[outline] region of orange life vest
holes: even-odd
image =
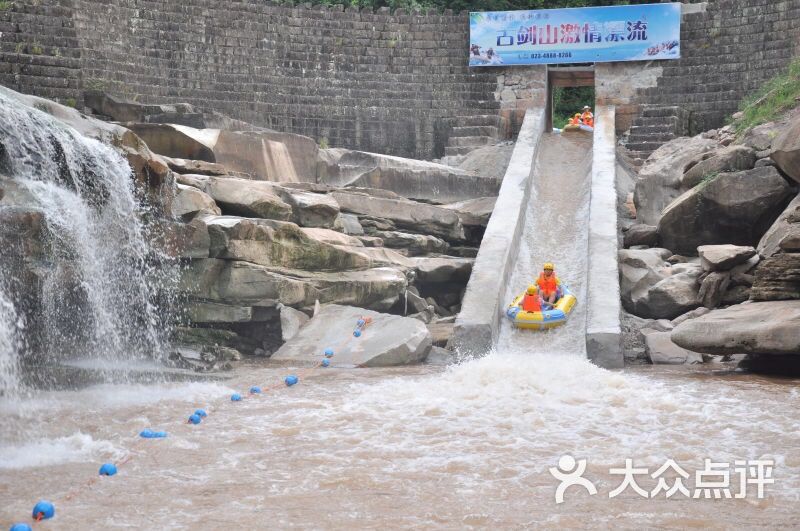
[[[540,275],[537,280],[537,284],[541,292],[546,296],[556,292],[558,285],[558,280],[555,274],[551,275],[548,279],[544,275],[544,273],[540,273]]]
[[[582,114],[581,119],[585,125],[593,126],[593,115],[592,113],[587,111]]]
[[[569,124],[572,125],[580,125],[581,121],[580,122],[580,118],[574,118],[574,117],[570,119]]]
[[[541,311],[541,306],[538,295],[533,295],[525,294],[522,301],[522,309],[527,312],[534,312]]]

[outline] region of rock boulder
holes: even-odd
[[[701,259],[702,268],[708,271],[725,271],[729,270],[735,266],[745,263],[756,254],[755,248],[748,246],[727,245],[707,245],[698,247],[697,251]]]
[[[677,326],[672,333],[672,340],[678,345],[691,350],[712,354],[769,354],[800,355],[800,300],[747,303],[713,311],[703,316],[686,321]]]
[[[414,364],[424,360],[432,345],[431,335],[424,323],[415,319],[380,313],[361,308],[331,304],[326,306],[272,356],[273,360],[286,362],[312,364],[320,361],[326,348],[334,348],[333,365],[364,367],[381,367]],[[372,321],[364,330],[359,338],[352,336],[358,319],[370,317]],[[349,337],[343,347],[339,345]]]
[[[684,193],[666,207],[658,224],[658,229],[662,245],[678,253],[693,254],[700,245],[732,243],[738,245],[754,246],[778,216],[781,210],[791,196],[792,190],[784,178],[772,167],[761,167],[746,171],[720,174],[712,180],[707,181]]]
[[[719,143],[713,140],[704,138],[698,135],[694,137],[683,137],[675,139],[663,145],[650,155],[641,169],[635,186],[634,199],[638,222],[650,225],[657,225],[663,209],[681,193],[681,180],[684,173],[700,160],[703,154],[710,152],[720,147]]]
[[[772,152],[771,157],[782,171],[800,184],[800,114],[796,114],[782,130],[772,143]]]

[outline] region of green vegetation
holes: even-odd
[[[329,144],[328,139],[327,137],[322,137],[319,141],[319,148],[322,149],[327,149],[329,148]]]
[[[69,107],[74,108],[76,107],[77,103],[75,98],[67,98],[64,104]]]
[[[704,175],[700,182],[696,186],[697,190],[701,191],[719,176],[721,172],[711,172],[711,173]]]
[[[580,113],[584,105],[594,106],[595,94],[594,87],[556,87],[553,91],[553,127],[562,128],[566,125],[571,117],[576,113]]]
[[[0,11],[3,11],[8,10],[11,6],[11,2],[7,0],[0,0]]]
[[[392,10],[402,8],[408,10],[434,8],[439,10],[450,9],[456,12],[463,10],[474,11],[492,11],[538,9],[566,7],[587,7],[636,4],[652,3],[654,0],[314,0],[313,4],[335,5],[339,4],[349,7],[369,7],[373,8],[388,7]],[[294,5],[303,3],[304,0],[277,0],[281,3]]]
[[[737,135],[741,135],[748,130],[760,124],[775,120],[783,113],[800,104],[800,57],[791,63],[786,72],[773,78],[756,93],[742,101],[740,107],[741,117],[732,122]]]

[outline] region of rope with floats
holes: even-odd
[[[297,384],[318,369],[330,367],[334,353],[343,350],[352,339],[361,337],[367,328],[372,322],[372,317],[362,316],[357,321],[354,330],[347,338],[334,348],[329,347],[324,350],[322,359],[310,367],[300,370],[295,374],[289,374],[280,381],[263,387],[256,385],[251,386],[247,394],[233,393],[230,397],[229,402],[237,402],[262,396],[266,393],[280,388],[282,383],[284,387],[291,387]],[[55,500],[59,502],[69,502],[92,487],[104,477],[114,477],[120,469],[132,461],[136,455],[134,451],[148,439],[160,439],[168,437],[168,433],[164,431],[157,431],[148,427],[139,432],[139,437],[129,448],[125,456],[116,463],[107,462],[101,465],[97,475]],[[50,501],[42,499],[34,505],[31,515],[34,525],[39,522],[55,518],[56,504]],[[207,409],[198,408],[189,416],[184,424],[200,425],[208,415]],[[10,526],[9,531],[32,531],[32,526],[26,523],[20,522]]]

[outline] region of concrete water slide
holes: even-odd
[[[609,368],[622,367],[619,316],[620,310],[617,266],[614,107],[602,105],[596,109],[596,127],[594,133],[575,133],[555,134],[545,131],[545,109],[530,109],[527,113],[479,252],[456,325],[453,341],[460,353],[481,356],[491,350],[526,352],[561,352],[586,356],[600,366]],[[565,326],[545,333],[514,329],[504,317],[504,311],[513,295],[520,292],[535,279],[544,261],[555,261],[559,277],[578,295],[579,303]]]

